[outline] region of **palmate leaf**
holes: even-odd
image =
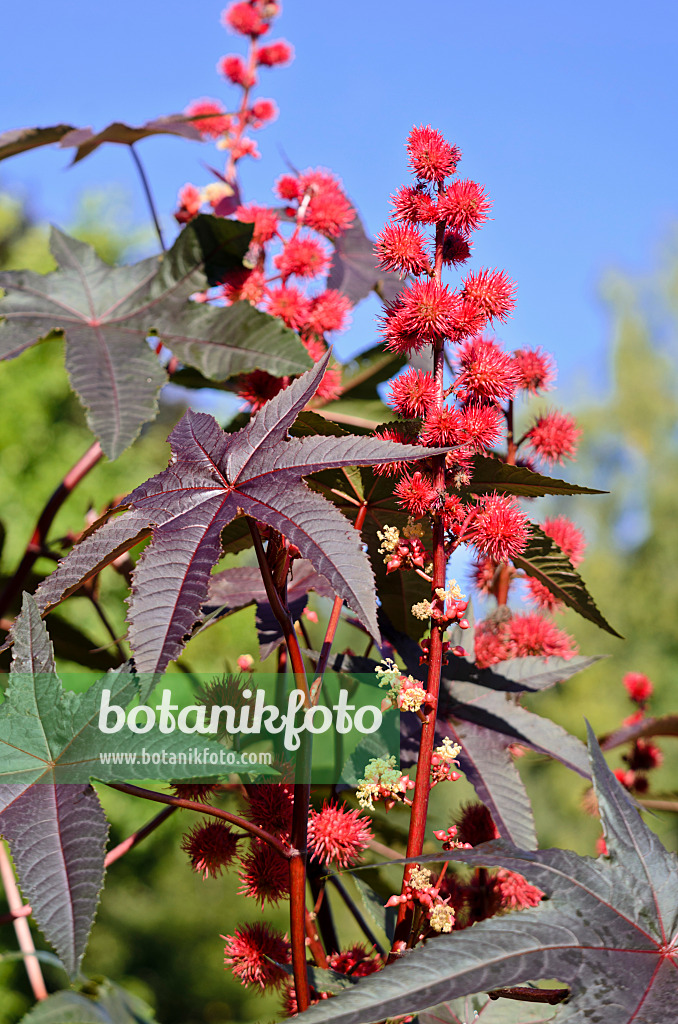
[[[168,469],[136,489],[125,502],[123,515],[113,518],[78,544],[41,586],[36,597],[43,612],[58,603],[118,554],[152,531],[152,540],[136,566],[129,612],[129,638],[139,672],[160,672],[181,652],[185,637],[198,619],[207,593],[211,571],[221,554],[220,533],[237,516],[245,514],[274,528],[294,543],[375,637],[379,636],[373,575],[356,531],[333,506],[308,488],[301,478],[325,468],[388,463],[404,455],[417,460],[443,450],[360,437],[313,437],[286,440],[290,425],[315,392],[327,366],[329,351],[321,362],[263,406],[242,430],[227,435],[210,415],[187,412],[169,437],[173,452]]]
[[[472,928],[436,938],[350,990],[299,1015],[302,1024],[370,1024],[391,1016],[414,1012],[468,994],[543,979],[556,979],[570,987],[570,999],[556,1009],[552,1019],[559,1024],[662,1024],[674,1018],[678,985],[678,860],[645,825],[625,791],[612,775],[589,727],[589,748],[592,772],[609,855],[594,861],[566,850],[524,851],[500,840],[469,850],[419,857],[420,862],[447,859],[475,865],[498,866],[523,874],[548,897],[536,908],[480,922]]]
[[[257,367],[278,375],[295,375],[307,369],[311,362],[298,337],[275,319],[242,302],[223,308],[187,301],[193,292],[204,289],[228,269],[240,268],[251,237],[251,226],[201,215],[185,227],[169,253],[115,269],[102,262],[91,247],[52,228],[50,246],[59,269],[45,276],[24,270],[0,273],[0,287],[6,293],[0,304],[0,359],[12,358],[54,332],[62,332],[66,340],[66,365],[71,383],[86,408],[89,425],[109,457],[114,459],[135,439],[142,425],[156,415],[158,390],[168,378],[146,339],[154,333],[179,357],[209,376],[226,377]]]
[[[555,542],[537,525],[533,523],[530,526],[531,535],[526,548],[523,552],[512,559],[514,566],[540,582],[557,598],[582,616],[618,638],[623,639],[619,633],[610,625],[602,615],[587,590],[583,580],[568,558]]]
[[[36,1004],[22,1019],[20,1024],[153,1024],[155,1018],[152,1008],[141,999],[105,978],[100,977],[77,986],[79,991],[72,990],[56,992],[43,1001]]]
[[[418,1024],[550,1024],[556,1011],[553,1006],[501,999],[493,999],[486,995],[479,994],[451,1000],[432,1008],[417,1015]]]
[[[89,935],[103,881],[105,846],[109,829],[97,795],[90,785],[34,785],[36,770],[26,772],[31,746],[42,754],[40,765],[32,758],[38,772],[49,771],[63,741],[64,722],[58,714],[60,700],[63,696],[56,672],[51,644],[33,599],[24,594],[23,610],[15,629],[14,660],[5,702],[0,709],[0,832],[9,843],[25,897],[30,901],[36,921],[72,976],[76,973]],[[8,752],[8,743],[21,748]]]
[[[87,781],[91,776],[101,781],[142,780],[152,775],[177,778],[177,767],[149,768],[140,762],[121,766],[103,762],[100,755],[138,749],[139,736],[126,729],[107,735],[98,728],[103,689],[110,690],[110,703],[124,709],[139,695],[139,679],[126,668],[109,673],[80,695],[64,690],[56,672],[51,642],[32,596],[24,593],[22,611],[14,627],[14,654],[9,684],[0,711],[0,831],[10,846],[24,894],[30,902],[36,921],[72,976],[77,972],[93,920],[103,879],[105,846],[108,827],[96,793]],[[214,766],[189,762],[187,757],[195,749],[195,736],[177,732],[170,738],[156,729],[143,735],[143,747],[151,755],[167,750],[186,755],[191,777],[214,777]]]

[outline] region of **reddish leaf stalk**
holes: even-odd
[[[541,989],[526,987],[510,987],[497,989],[488,993],[490,999],[504,998],[537,1003],[543,1003],[555,1005],[564,1001],[569,997],[569,989]]]
[[[252,536],[259,566],[269,602],[273,612],[283,631],[293,670],[297,687],[304,693],[306,709],[311,706],[310,697],[303,658],[296,633],[290,616],[283,604],[274,582],[270,567],[267,560],[258,526],[251,518],[247,517],[248,526]]]
[[[168,806],[152,819],[143,827],[132,834],[111,850],[110,850],[106,856],[104,864],[106,868],[118,860],[152,833],[171,816],[179,809],[175,806]]]
[[[0,841],[0,874],[13,920],[14,927],[20,949],[25,956],[24,963],[34,997],[38,1001],[46,1000],[48,995],[39,961],[35,955],[35,949],[29,925],[25,915],[24,905],[17,886],[13,868],[4,843]]]
[[[49,529],[57,513],[67,498],[80,481],[90,472],[101,458],[103,454],[100,445],[96,441],[69,471],[51,496],[40,515],[21,562],[15,573],[0,596],[0,617],[4,614],[16,596],[21,592],[23,584],[30,570],[42,552]]]
[[[235,825],[259,839],[267,843],[287,860],[299,854],[292,846],[260,827],[239,816],[210,805],[149,790],[127,783],[106,783],[111,788],[143,799],[166,804],[173,807],[194,811],[223,820]]]
[[[133,142],[129,147],[131,155],[139,175],[143,189],[151,215],[162,252],[166,252],[166,248],[158,215],[149,181],[142,163],[135,148]]]

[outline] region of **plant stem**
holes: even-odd
[[[329,879],[336,888],[344,902],[368,940],[378,951],[381,955],[385,955],[385,950],[372,931],[364,917],[340,879],[337,875],[331,874]]]
[[[166,804],[173,807],[194,811],[226,821],[239,827],[259,839],[267,843],[286,859],[290,859],[298,855],[298,851],[290,845],[258,826],[239,816],[207,804],[172,796],[125,783],[105,783],[111,788],[143,799]]]
[[[427,705],[430,709],[422,726],[406,856],[413,859],[421,854],[425,836],[430,790],[430,774],[433,752],[438,699],[441,678],[443,647],[443,628],[431,618],[427,684]],[[435,608],[440,602],[436,595],[436,589],[445,587],[446,563],[444,524],[440,514],[433,517],[433,560],[432,603]],[[444,402],[444,342],[441,338],[434,346],[434,377],[437,391],[436,408],[441,409]],[[412,917],[403,902],[399,907],[394,946],[407,940]],[[446,223],[439,222],[436,229],[435,279],[440,283],[442,272],[442,249]],[[445,490],[445,455],[433,458],[434,485],[441,495]],[[415,865],[408,865],[405,870],[403,880],[404,887]]]
[[[317,966],[322,969],[328,968],[328,960],[318,934],[318,930],[316,926],[316,920],[310,911],[306,910],[305,915],[305,923],[308,947]]]
[[[132,834],[107,853],[104,864],[107,868],[123,856],[142,841],[153,832],[179,809],[175,806],[169,806],[164,809],[140,829]]]
[[[24,905],[16,883],[14,872],[5,844],[0,841],[0,874],[7,898],[8,905],[14,918],[13,923],[19,946],[21,951],[25,956],[24,963],[34,997],[38,1002],[46,999],[48,995],[39,961],[35,955],[35,949],[29,925],[24,914]]]
[[[253,539],[256,555],[269,602],[273,612],[283,631],[288,650],[297,687],[304,693],[306,709],[311,706],[310,697],[303,658],[293,623],[287,610],[284,606],[275,585],[270,567],[268,563],[257,523],[247,516],[248,526]]]
[[[68,472],[51,496],[40,515],[21,562],[14,575],[8,582],[0,597],[0,617],[8,609],[16,595],[21,592],[24,581],[33,565],[42,552],[48,531],[57,513],[69,495],[80,481],[90,472],[102,457],[103,453],[98,442],[95,442]]]
[[[149,182],[142,163],[134,146],[134,144],[130,144],[129,147],[132,158],[136,166],[142,185],[162,251],[166,253],[166,248],[155,204]]]

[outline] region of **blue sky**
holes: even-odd
[[[284,37],[295,46],[297,60],[288,68],[265,71],[257,94],[277,100],[281,117],[258,137],[263,161],[242,165],[245,197],[266,202],[273,180],[285,169],[281,149],[297,167],[324,166],[338,174],[373,234],[387,217],[389,196],[406,178],[404,142],[412,123],[431,123],[464,151],[459,173],[483,182],[494,202],[493,219],[476,237],[476,263],[505,268],[518,284],[518,307],[502,336],[511,347],[540,344],[556,354],[564,391],[603,386],[610,324],[599,296],[600,277],[612,266],[639,273],[653,267],[661,242],[678,219],[676,115],[678,9],[670,2],[571,0],[567,5],[489,0],[482,5],[434,0],[417,4],[395,0],[344,0],[339,4],[288,0],[271,38]],[[182,109],[192,99],[207,95],[230,103],[234,91],[216,75],[215,62],[226,52],[242,52],[244,42],[221,28],[219,16],[224,4],[210,0],[191,5],[171,0],[119,0],[114,4],[35,1],[3,10],[4,48],[0,79],[3,101],[0,129],[64,122],[101,128],[114,119],[135,123]],[[52,146],[2,163],[0,184],[26,196],[38,215],[67,226],[77,197],[85,188],[125,187],[139,221],[147,217],[127,151],[110,145],[70,170],[68,153]],[[213,147],[171,139],[150,139],[139,145],[169,233],[177,189],[188,180],[203,185],[210,179],[201,162],[219,166],[220,155]],[[357,317],[343,350],[363,348],[376,338],[370,309]]]

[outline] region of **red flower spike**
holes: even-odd
[[[512,652],[510,657],[521,657],[534,656],[571,658],[576,654],[578,649],[572,637],[556,627],[550,620],[537,614],[523,614],[514,616],[506,625],[508,644]]]
[[[461,413],[462,422],[461,439],[470,443],[474,451],[481,451],[492,448],[501,440],[505,422],[501,412],[496,406],[472,402]]]
[[[287,861],[275,850],[266,844],[255,841],[252,845],[252,853],[242,859],[239,874],[241,881],[240,894],[251,897],[260,902],[262,910],[266,902],[276,903],[289,896],[289,871]]]
[[[409,368],[390,383],[388,399],[390,405],[401,415],[408,418],[415,417],[424,418],[428,410],[434,406],[437,400],[438,392],[437,386],[431,373]]]
[[[267,123],[277,118],[279,113],[277,105],[273,100],[267,99],[258,99],[252,105],[249,111],[248,119],[255,129],[260,129]]]
[[[418,443],[416,439],[408,429],[403,425],[402,427],[396,426],[391,426],[383,427],[375,431],[375,436],[387,440],[395,441],[404,444],[413,444]],[[374,471],[377,475],[390,476],[394,476],[399,475],[405,472],[411,464],[402,460],[374,467]]]
[[[406,144],[409,160],[409,165],[414,174],[421,180],[440,182],[455,172],[457,164],[461,158],[461,153],[458,148],[449,144],[439,132],[428,126],[412,127]]]
[[[464,280],[463,296],[473,302],[477,307],[481,309],[489,320],[497,319],[503,322],[507,320],[515,306],[515,298],[516,286],[508,277],[504,271],[490,270],[485,269],[471,274]]]
[[[324,273],[329,267],[330,257],[319,241],[308,236],[296,236],[288,240],[283,251],[274,258],[274,263],[284,278],[293,275],[304,278],[313,278]]]
[[[319,335],[345,329],[350,321],[350,311],[352,307],[350,300],[347,296],[335,289],[327,289],[311,299],[309,312],[305,324],[305,329]]]
[[[186,223],[195,217],[199,212],[202,205],[202,197],[200,191],[193,185],[187,182],[179,191],[178,196],[180,207],[175,213],[175,219],[180,223]]]
[[[353,865],[361,859],[361,854],[368,846],[373,834],[369,826],[369,820],[357,810],[351,810],[345,805],[328,804],[325,800],[321,811],[310,810],[308,827],[308,845],[311,855],[324,866],[334,863],[343,868]]]
[[[547,463],[563,463],[564,459],[573,459],[576,454],[579,438],[582,432],[576,425],[574,417],[554,410],[540,415],[526,435],[528,442],[534,453]]]
[[[232,4],[222,12],[222,22],[224,26],[237,33],[255,38],[264,34],[269,30],[269,23],[262,19],[256,7],[247,2],[238,2]]]
[[[276,235],[278,226],[277,211],[251,203],[237,207],[235,214],[237,220],[244,223],[254,223],[252,242],[260,245],[269,241]]]
[[[289,964],[291,960],[291,948],[286,936],[262,921],[244,925],[232,935],[219,936],[226,941],[224,965],[231,969],[232,974],[239,979],[242,985],[257,985],[261,988],[278,988],[287,980],[288,974],[276,964]]]
[[[438,498],[438,492],[429,479],[417,471],[411,475],[405,474],[394,488],[394,495],[401,506],[411,515],[416,518],[420,518],[430,510]]]
[[[246,88],[250,88],[257,84],[257,77],[255,73],[249,71],[245,63],[241,57],[237,55],[226,55],[220,59],[217,65],[217,71],[233,84]]]
[[[473,847],[500,837],[490,812],[483,803],[475,802],[462,806],[460,816],[456,819],[457,829],[456,837],[460,842],[467,843]]]
[[[242,300],[248,301],[255,305],[262,301],[266,292],[265,276],[263,272],[258,270],[247,270],[243,268],[229,274],[222,288],[223,297],[230,303]]]
[[[574,566],[579,565],[583,560],[586,543],[582,532],[566,516],[562,516],[546,518],[542,524],[542,529],[563,550]]]
[[[623,678],[623,683],[632,701],[639,704],[644,704],[653,693],[653,685],[647,676],[636,672],[629,672]]]
[[[455,333],[455,315],[458,310],[458,297],[449,291],[447,287],[434,280],[424,280],[415,282],[400,293],[397,300],[404,330],[421,339],[421,344],[430,343],[445,337],[453,337]]]
[[[443,405],[441,408],[433,410],[426,419],[420,435],[420,442],[426,445],[442,447],[459,443],[462,425],[462,417],[457,410]]]
[[[471,255],[471,247],[467,239],[460,231],[446,231],[443,242],[443,262],[448,265],[457,266],[467,261]]]
[[[278,40],[257,48],[256,53],[256,60],[259,65],[267,66],[271,67],[290,63],[294,58],[294,49],[290,44],[283,40]]]
[[[381,969],[385,964],[380,955],[368,950],[364,945],[357,943],[348,949],[332,954],[329,958],[329,967],[338,973],[350,976],[354,978],[364,977]]]
[[[426,272],[429,267],[429,260],[425,238],[419,230],[412,226],[395,223],[387,224],[377,237],[375,248],[375,254],[378,260],[378,265],[383,269],[407,275],[411,274],[418,275]]]
[[[537,906],[545,895],[542,891],[528,882],[522,875],[505,869],[500,869],[493,880],[502,900],[502,906],[507,909],[521,909]]]
[[[277,378],[261,370],[255,370],[239,377],[237,383],[237,394],[250,405],[252,411],[256,411],[288,385],[289,378]]]
[[[663,758],[662,752],[658,746],[650,741],[640,738],[635,743],[630,753],[625,759],[632,770],[639,771],[648,771],[652,769],[657,768],[662,764]]]
[[[438,199],[438,217],[447,221],[448,228],[467,234],[476,229],[488,219],[488,214],[491,207],[491,203],[481,186],[470,180],[459,180],[452,183],[440,195]]]
[[[412,187],[402,186],[391,198],[393,209],[393,216],[395,220],[411,224],[424,224],[435,223],[438,216],[436,203],[425,190],[424,186]]]
[[[284,174],[276,182],[274,186],[274,190],[281,199],[288,201],[297,200],[300,194],[299,181],[296,176],[289,174]]]
[[[495,493],[479,497],[474,515],[465,535],[466,539],[483,555],[487,556],[497,563],[507,561],[524,550],[529,536],[529,525],[526,517],[515,498]]]
[[[519,387],[531,394],[536,394],[550,389],[556,377],[555,365],[549,354],[542,352],[541,348],[533,349],[521,349],[514,351],[513,356],[520,375]]]
[[[291,829],[293,801],[293,789],[290,785],[275,783],[265,783],[258,785],[247,785],[246,790],[246,806],[243,812],[245,817],[253,823],[272,832],[278,836],[288,837]]]
[[[298,289],[293,286],[287,285],[269,289],[265,302],[266,311],[272,315],[280,318],[290,329],[299,331],[308,321],[311,307],[309,299]]]
[[[500,346],[494,340],[480,337],[469,340],[460,348],[458,356],[460,372],[455,383],[457,394],[465,401],[472,399],[491,402],[506,401],[512,398],[518,385],[518,376],[513,359],[501,350]]]
[[[226,113],[225,109],[219,101],[208,99],[195,100],[186,108],[185,113],[188,118],[194,117],[198,118],[193,123],[194,127],[205,137],[217,138],[230,130],[232,126],[232,117]]]
[[[221,823],[212,821],[200,824],[196,826],[182,838],[182,848],[188,855],[194,871],[202,873],[204,880],[209,876],[215,878],[221,874],[222,869],[230,864],[236,856],[238,842],[240,837],[227,826]]]

